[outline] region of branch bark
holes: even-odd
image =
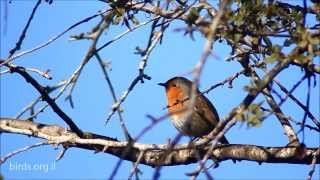
[[[125,141],[119,141],[113,138],[108,137],[88,132],[86,132],[84,138],[80,138],[73,132],[57,125],[52,125],[42,124],[24,120],[5,118],[0,118],[0,132],[26,135],[47,140],[51,144],[61,144],[65,147],[75,147],[77,148],[104,152],[132,162],[137,162],[138,159],[141,164],[152,166],[171,166],[195,163],[198,161],[199,156],[202,157],[206,154],[211,145],[211,144],[196,147],[184,146],[186,148],[179,148],[180,145],[175,146],[170,152],[163,148],[168,147],[168,145],[156,145],[135,143],[131,145],[130,151],[123,156],[123,152],[128,150],[129,143]],[[235,144],[225,145],[217,145],[210,153],[211,158],[221,161],[232,159],[233,160],[243,160],[254,161],[260,163],[278,163],[301,164],[311,164],[314,158],[316,158],[316,164],[320,164],[320,148],[294,147],[295,146],[285,147],[268,147],[252,145]]]

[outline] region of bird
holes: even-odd
[[[192,90],[193,82],[186,78],[177,76],[172,78],[168,80],[164,83],[157,83],[165,88],[167,100],[168,105],[167,106],[171,120],[176,129],[183,134],[189,136],[197,138],[202,138],[209,134],[215,127],[219,121],[219,117],[217,111],[211,102],[197,89],[195,92],[196,97],[191,112],[188,109],[190,105],[190,97]],[[219,142],[223,144],[230,144],[224,135],[223,137],[219,139]]]

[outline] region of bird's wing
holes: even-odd
[[[196,100],[196,103],[195,110],[205,121],[210,123],[213,127],[211,128],[213,128],[217,125],[219,121],[219,117],[217,112],[215,108],[211,102],[204,96],[198,96]],[[229,143],[225,136],[223,136],[219,141],[224,144],[229,144]]]
[[[195,109],[203,118],[209,122],[214,126],[216,126],[218,124],[219,120],[219,116],[215,108],[209,100],[204,96],[198,96],[196,100],[196,105]]]

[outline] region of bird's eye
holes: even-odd
[[[177,87],[176,84],[172,84],[172,87]]]

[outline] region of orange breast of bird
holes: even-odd
[[[185,109],[187,104],[185,99],[188,97],[180,88],[176,87],[169,87],[167,90],[167,97],[169,110],[170,114],[174,116],[178,116],[182,114]]]

